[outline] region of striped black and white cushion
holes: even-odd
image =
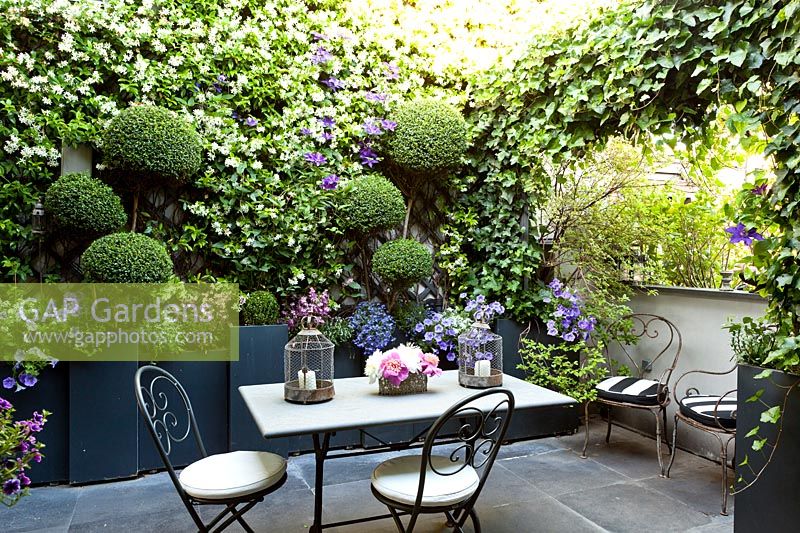
[[[596,387],[598,391],[598,397],[614,401],[631,403],[643,405],[654,405],[658,404],[658,391],[659,381],[630,377],[620,376],[616,376],[605,380],[599,383]]]
[[[737,398],[734,396],[727,396],[720,402],[720,396],[708,395],[695,395],[686,397],[680,401],[680,410],[682,414],[702,424],[714,427],[718,427],[715,417],[715,409],[719,401],[719,406],[716,411],[716,416],[719,421],[719,424],[728,429],[736,429],[736,420]]]

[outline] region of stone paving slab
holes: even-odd
[[[719,516],[721,467],[713,462],[679,451],[670,480],[658,477],[654,440],[615,426],[609,446],[604,443],[605,423],[592,423],[590,455],[586,460],[579,457],[583,434],[510,444],[503,448],[476,508],[486,533],[591,532],[651,532],[732,533],[734,516]],[[180,533],[196,530],[165,472],[131,480],[77,487],[37,487],[13,509],[0,510],[0,531],[5,533],[29,531],[44,532],[145,531]],[[256,531],[307,533],[313,514],[313,457],[302,456],[289,459],[287,484],[245,515]],[[377,454],[369,456],[336,460],[326,463],[325,521],[344,520],[384,511],[371,494],[368,479],[375,465],[394,454]],[[396,530],[390,520],[330,530],[357,533],[388,533]],[[445,527],[443,517],[431,516],[421,519],[415,531],[422,533],[441,533],[453,531]],[[202,515],[212,517],[217,508],[203,507]],[[242,531],[238,524],[228,531]]]

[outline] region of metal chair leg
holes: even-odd
[[[665,477],[668,478],[670,477],[670,472],[673,465],[676,453],[677,448],[676,444],[677,440],[678,422],[678,417],[677,412],[674,418],[674,426],[673,431],[672,444],[670,452],[670,460],[667,468]]]
[[[472,520],[473,524],[474,533],[481,533],[481,529],[480,522],[478,518],[477,514],[474,508],[470,511],[470,516]]]
[[[400,533],[405,533],[406,530],[397,512],[393,507],[387,506],[392,517]]]
[[[667,414],[666,407],[662,407],[661,411],[662,413],[663,430],[664,434],[664,440],[667,446],[670,453],[672,453],[672,448],[669,442],[668,433]]]
[[[721,460],[723,472],[722,481],[722,504],[721,515],[726,516],[728,515],[727,511],[728,489],[728,478],[727,455],[727,447],[730,442],[730,438],[726,443],[723,443],[721,438],[718,437],[720,441],[721,449]]]
[[[610,441],[610,439],[612,424],[612,406],[608,404],[607,409],[607,431],[605,441],[607,445]]]
[[[656,412],[651,411],[655,415],[656,423],[656,444],[659,467],[660,477],[664,477],[664,468],[661,447],[661,439],[662,441],[661,431],[660,414],[657,410]]]
[[[586,451],[588,446],[589,438],[589,403],[591,402],[586,401],[584,405],[585,432],[584,444],[583,449],[581,454],[581,458],[587,458]]]

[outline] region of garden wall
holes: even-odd
[[[758,296],[740,291],[721,291],[710,289],[651,287],[658,291],[657,295],[638,294],[632,298],[630,304],[634,312],[660,315],[674,322],[682,335],[683,349],[672,380],[672,384],[684,373],[690,370],[726,371],[734,365],[729,344],[729,333],[721,327],[730,317],[761,316],[766,308],[766,302]],[[704,457],[715,460],[719,459],[719,445],[713,436],[681,424],[679,428],[678,447]],[[688,386],[695,387],[702,393],[721,394],[736,388],[736,372],[723,376],[701,376],[688,383],[688,378],[680,383],[678,393],[683,396]],[[654,435],[655,431],[653,417],[649,412],[617,409],[614,413],[614,421]],[[675,403],[668,406],[668,437],[672,437]],[[621,361],[625,356],[612,350],[612,356]],[[651,379],[658,379],[657,375],[647,375]],[[630,351],[635,356],[637,347]]]

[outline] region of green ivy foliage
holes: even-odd
[[[185,183],[199,170],[201,163],[201,145],[200,138],[193,126],[184,119],[161,107],[146,105],[136,105],[124,109],[111,120],[102,137],[102,142],[106,164],[109,168],[122,171],[130,180],[152,177],[173,180],[179,183]]]
[[[398,106],[391,116],[397,124],[394,133],[389,137],[388,144],[389,153],[396,164],[405,169],[421,173],[434,173],[454,168],[460,163],[467,149],[467,126],[461,114],[455,107],[439,100],[427,98],[406,102]]]
[[[104,283],[162,283],[168,281],[173,274],[173,264],[163,244],[147,236],[136,233],[115,233],[99,238],[90,245],[81,257],[81,267],[86,281]]]
[[[430,250],[424,244],[412,239],[398,239],[382,244],[376,249],[372,258],[372,269],[381,279],[384,283],[395,289],[404,288],[431,276],[433,269],[433,264]]]
[[[376,232],[392,229],[403,223],[405,216],[405,203],[402,194],[398,188],[385,178],[376,174],[371,174],[351,181],[341,192],[341,198],[337,207],[338,219],[343,229],[363,236],[372,234]]]
[[[98,236],[107,234],[117,230],[127,222],[127,216],[119,198],[110,187],[86,174],[73,173],[62,176],[48,188],[45,197],[44,206],[52,224],[64,231],[78,235]]]
[[[265,325],[276,324],[278,320],[280,308],[277,300],[274,294],[268,291],[256,291],[249,294],[242,308],[241,313],[242,323],[245,325]]]

